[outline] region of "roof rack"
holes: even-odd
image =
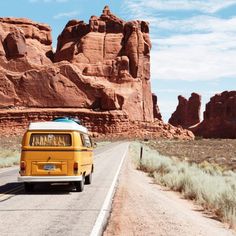
[[[57,117],[52,120],[55,122],[74,122],[80,125],[82,125],[82,124],[81,120],[77,119],[78,118],[68,117]]]

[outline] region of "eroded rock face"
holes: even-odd
[[[14,58],[23,57],[26,55],[27,51],[26,44],[26,40],[24,34],[21,30],[16,29],[15,31],[8,34],[4,41],[5,50],[7,58]]]
[[[178,100],[179,102],[175,112],[174,112],[169,120],[169,123],[175,126],[181,126],[184,128],[188,128],[199,123],[200,121],[200,115],[201,101],[201,97],[199,94],[193,93],[192,93],[190,98],[188,100],[182,96],[178,96]]]
[[[18,127],[25,129],[30,121],[49,120],[54,117],[67,115],[75,116],[81,119],[92,132],[102,134],[114,133],[114,135],[133,137],[155,137],[193,139],[194,135],[189,131],[174,127],[161,121],[161,116],[157,104],[157,97],[151,93],[150,78],[150,55],[151,43],[149,37],[149,28],[148,23],[141,21],[126,22],[112,14],[107,6],[100,17],[92,16],[88,25],[82,21],[74,20],[69,21],[58,38],[57,52],[52,53],[51,29],[46,25],[36,23],[26,19],[6,18],[0,18],[0,126],[2,133],[13,134],[19,131]]]
[[[143,138],[154,139],[159,138],[172,139],[191,140],[195,138],[191,131],[175,127],[169,124],[164,124],[163,121],[156,119],[155,122],[139,121],[131,121],[128,115],[119,110],[101,112],[97,111],[92,111],[88,109],[80,109],[56,108],[38,109],[32,108],[34,109],[14,110],[0,110],[0,126],[1,134],[6,136],[15,135],[23,135],[30,122],[47,121],[51,120],[56,117],[69,116],[79,118],[82,122],[89,130],[94,137],[108,140],[126,138]]]
[[[153,110],[154,118],[161,120],[162,120],[162,116],[158,105],[158,101],[157,97],[153,92],[152,96],[153,104]]]
[[[5,108],[10,106],[23,108],[34,107],[42,108],[51,107],[71,107],[92,109],[98,111],[121,110],[128,115],[131,120],[146,121],[153,121],[153,106],[150,82],[150,51],[151,45],[148,32],[148,23],[141,21],[126,22],[112,14],[107,6],[100,17],[92,16],[88,24],[77,20],[72,20],[68,22],[58,39],[57,51],[53,55],[52,50],[51,29],[46,25],[36,23],[26,19],[6,18],[0,18],[0,72],[1,84],[5,86],[0,93],[3,98],[0,102],[0,108]]]
[[[206,104],[206,109],[204,113],[204,120],[197,126],[192,129],[192,130],[197,136],[201,136],[207,138],[236,138],[236,91],[226,91],[220,94],[217,94],[211,98],[209,103]]]
[[[0,18],[0,32],[3,48],[0,41],[0,57],[6,55],[7,59],[16,59],[20,57],[24,57],[25,61],[31,64],[39,65],[43,65],[50,64],[51,60],[47,57],[52,55],[52,48],[51,29],[48,25],[36,23],[28,19],[22,18]],[[4,49],[4,53],[1,53],[2,49]],[[2,65],[1,61],[0,65]]]

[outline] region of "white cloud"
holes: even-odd
[[[157,79],[177,79],[193,81],[196,80],[211,80],[236,77],[236,18],[228,19],[221,19],[210,17],[200,16],[184,20],[179,20],[172,21],[168,19],[162,19],[163,23],[159,25],[163,30],[164,27],[173,29],[170,36],[162,38],[154,38],[157,36],[153,34],[152,69],[152,78]]]
[[[167,89],[159,89],[159,85],[152,87],[158,96],[158,103],[165,121],[168,121],[170,116],[175,110],[178,101],[176,96],[181,94],[188,98],[193,90],[202,95],[202,106],[201,111],[205,110],[205,104],[209,101],[210,97],[224,89],[236,89],[232,82],[232,88],[226,81],[232,80],[236,78],[236,13],[227,19],[219,17],[220,11],[236,4],[236,0],[144,0],[123,0],[123,13],[126,18],[131,19],[142,19],[150,22],[150,32],[151,40],[153,45],[151,53],[151,78],[159,80],[157,84],[164,83]],[[183,84],[183,89],[180,85]]]
[[[131,12],[130,13],[141,15],[139,14],[146,10],[143,10],[148,8],[153,11],[153,10],[164,11],[189,10],[195,10],[206,13],[214,13],[226,8],[234,4],[236,4],[236,0],[229,0],[225,1],[219,0],[144,0],[124,0],[124,7],[129,8],[127,9]]]
[[[199,31],[206,32],[211,32],[215,31],[220,32],[236,32],[236,17],[233,17],[229,19],[223,19],[215,17],[204,15],[199,15],[194,17],[193,17],[182,20],[173,20],[166,18],[153,18],[153,17],[148,19],[151,24],[155,27],[161,29],[171,31],[178,31],[178,33],[186,33]]]
[[[226,1],[218,0],[148,0],[124,0],[124,6],[126,6],[126,14],[129,13],[128,17],[132,17],[136,19],[143,19],[150,22],[151,30],[151,39],[153,46],[151,56],[151,62],[152,78],[155,79],[169,80],[169,79],[194,81],[203,80],[215,80],[225,78],[236,78],[236,16],[226,19],[212,16],[213,13],[228,7],[236,3],[236,0],[230,0]],[[173,19],[172,15],[169,11],[176,11],[179,10],[196,10],[199,14],[194,16],[189,16],[182,13],[183,17]]]
[[[200,45],[196,45],[191,44],[187,45],[183,45],[180,39],[179,44],[178,43],[178,36],[173,36],[171,40],[174,42],[174,45],[169,44],[170,48],[166,47],[154,50],[153,49],[151,60],[152,79],[162,79],[169,80],[169,79],[194,81],[203,80],[213,80],[225,78],[231,78],[236,77],[236,50],[221,50],[209,45],[210,42]],[[191,36],[185,36],[183,40],[191,40]],[[197,42],[197,35],[196,40]]]
[[[70,18],[73,17],[78,16],[79,12],[77,11],[70,11],[72,12],[67,12],[59,13],[53,16],[54,19],[66,18]]]

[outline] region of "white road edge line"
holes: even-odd
[[[111,202],[116,184],[121,168],[128,151],[129,147],[129,144],[123,155],[117,171],[114,178],[109,190],[107,194],[104,202],[98,216],[94,225],[91,233],[90,236],[97,236],[102,234],[102,230],[105,222],[104,221],[106,215],[109,209],[109,206]]]

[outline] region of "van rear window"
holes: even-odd
[[[71,135],[69,134],[62,134],[48,133],[45,133],[41,134],[31,134],[30,142],[30,146],[35,146],[40,147],[38,146],[49,147],[47,146],[54,147],[63,147],[70,146],[72,145],[71,140]]]

